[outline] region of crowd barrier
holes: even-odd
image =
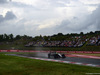
[[[50,50],[46,51],[38,51],[34,50],[36,51],[32,50],[0,50],[0,52],[50,52]],[[99,53],[100,55],[100,51],[57,51],[55,52],[66,53]],[[52,52],[53,52],[53,51],[52,50]]]

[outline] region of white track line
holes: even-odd
[[[5,54],[8,55],[16,56],[28,58],[41,60],[50,61],[56,62],[65,63],[73,64],[82,65],[94,67],[99,67],[100,69],[100,65],[89,64],[85,63],[76,62],[68,61],[57,60],[53,59],[39,58],[35,57],[30,57],[24,56],[13,54]]]

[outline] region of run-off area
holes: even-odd
[[[25,57],[25,58],[38,59],[38,60],[53,61],[53,62],[60,62],[60,63],[70,63],[70,64],[85,65],[85,66],[100,67],[100,59],[92,59],[92,58],[81,58],[81,57],[68,57],[67,55],[66,58],[57,58],[57,59],[54,59],[54,58],[48,58],[48,52],[28,52],[28,53],[17,53],[17,54],[15,54],[13,53],[13,54],[6,54],[6,55],[19,56],[19,57]],[[71,56],[71,53],[70,56]],[[69,55],[69,54],[68,55]]]

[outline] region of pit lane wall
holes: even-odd
[[[96,54],[100,54],[100,51],[57,51],[55,52],[66,53],[87,53]],[[38,51],[34,50],[36,51],[32,50],[0,50],[0,52],[50,52],[50,50],[46,51]],[[53,51],[52,50],[52,52],[53,52]]]

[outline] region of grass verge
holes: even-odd
[[[3,55],[6,53],[0,53],[0,75],[86,75],[86,73],[100,73],[100,68],[93,67],[83,66],[70,64],[60,63],[55,62],[47,61],[38,60],[25,58],[13,56],[11,56]]]
[[[84,55],[96,56],[100,57],[100,54],[93,54],[81,53],[71,53],[73,54]]]
[[[13,49],[24,50],[48,50],[61,51],[100,51],[100,46],[87,46],[85,45],[81,47],[74,47],[76,48],[72,47],[26,47],[23,45],[9,44],[7,45],[0,45],[0,49],[3,50],[9,50],[15,48]]]

